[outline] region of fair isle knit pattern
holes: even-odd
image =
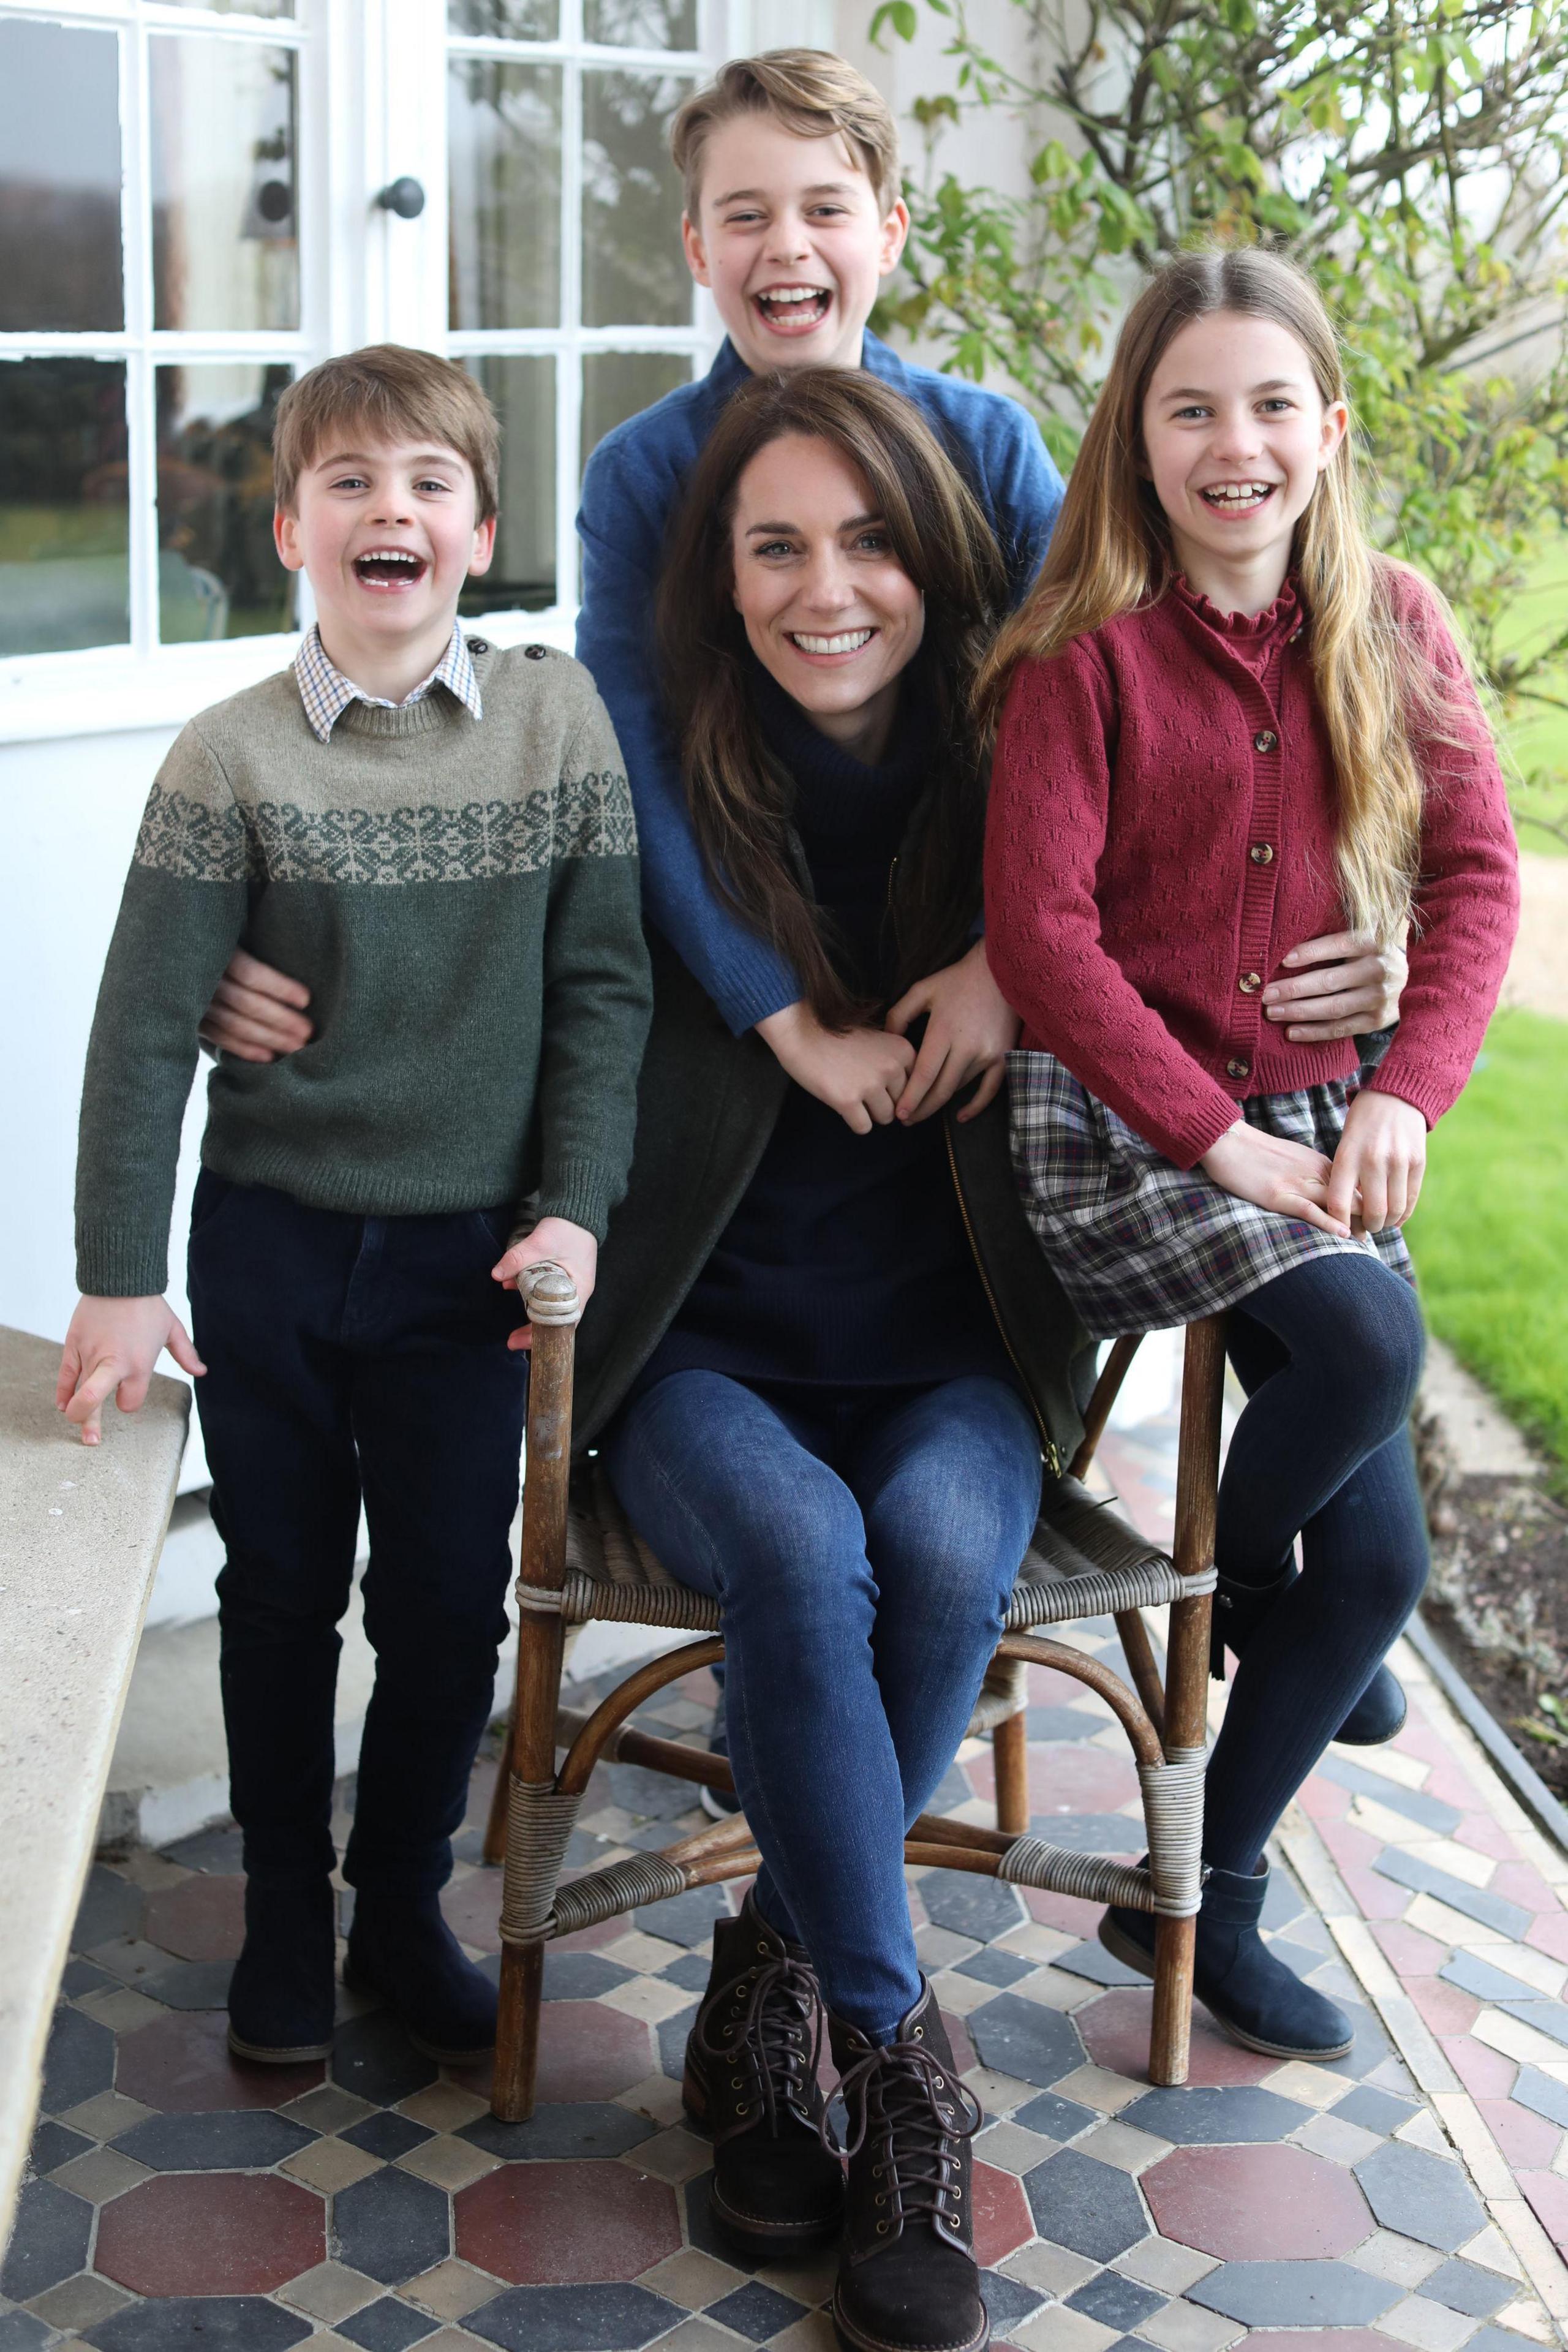
[[[292,666],[306,713],[319,741],[329,741],[336,719],[356,699],[374,709],[405,708],[422,700],[437,683],[445,686],[469,711],[476,721],[483,717],[482,700],[474,665],[458,623],[454,622],[452,635],[443,656],[432,672],[398,703],[368,694],[340,671],[325,652],[316,623],[305,634]]]
[[[650,999],[629,791],[612,727],[585,669],[542,646],[498,651],[479,639],[460,649],[474,671],[474,704],[441,679],[420,699],[391,707],[352,697],[322,740],[292,668],[203,714],[182,731],[153,783],[132,860],[89,1043],[77,1175],[79,1283],[91,1295],[148,1296],[163,1289],[179,1129],[197,1055],[197,1021],[238,944],[305,982],[315,1034],[300,1052],[267,1066],[221,1060],[210,1076],[203,1164],[237,1183],[274,1185],[309,1205],[369,1215],[426,1214],[509,1205],[529,1217],[559,1214],[602,1236],[630,1164],[636,1084]]]

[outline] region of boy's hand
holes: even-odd
[[[1426,1124],[1422,1112],[1394,1095],[1367,1087],[1352,1100],[1333,1162],[1327,1200],[1331,1213],[1351,1221],[1355,1230],[1373,1234],[1404,1224],[1417,1204],[1426,1158]]]
[[[927,1015],[925,1034],[895,1113],[900,1123],[914,1123],[941,1110],[963,1087],[978,1078],[973,1097],[957,1116],[961,1123],[972,1119],[992,1101],[1004,1080],[1006,1055],[1016,1044],[1022,1024],[1005,999],[991,973],[982,940],[959,961],[914,984],[889,1010],[884,1026],[901,1036],[919,1015]]]
[[[1328,1206],[1331,1164],[1324,1155],[1290,1140],[1271,1136],[1239,1118],[1202,1158],[1198,1165],[1221,1189],[1274,1213],[1301,1221],[1344,1238],[1352,1231],[1347,1216]]]
[[[526,1268],[547,1261],[563,1266],[576,1286],[580,1307],[585,1307],[595,1286],[598,1244],[593,1234],[560,1217],[543,1218],[527,1236],[511,1245],[492,1270],[492,1279],[515,1289],[519,1274]],[[508,1347],[514,1350],[531,1348],[532,1328],[526,1323],[509,1336]]]
[[[1291,1042],[1327,1042],[1385,1028],[1397,1020],[1400,997],[1409,971],[1404,945],[1381,946],[1371,933],[1351,931],[1315,938],[1290,950],[1282,961],[1287,975],[1270,982],[1261,994],[1266,1015]]]
[[[183,1324],[162,1297],[80,1297],[65,1340],[56,1394],[57,1407],[79,1426],[84,1444],[100,1443],[102,1405],[115,1392],[120,1411],[130,1414],[142,1407],[157,1359],[165,1346],[182,1370],[196,1377],[206,1370]]]
[[[268,1063],[296,1052],[314,1036],[313,1025],[303,1014],[311,998],[303,984],[241,950],[236,950],[197,1029],[201,1041],[210,1048],[252,1063]]]
[[[839,1034],[826,1030],[803,1000],[759,1021],[754,1027],[793,1080],[840,1116],[856,1134],[868,1134],[873,1125],[890,1124],[916,1059],[915,1048],[904,1038],[883,1030],[856,1027]]]

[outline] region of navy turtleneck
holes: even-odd
[[[964,1232],[937,1115],[909,1128],[894,1124],[858,1137],[836,1113],[793,1085],[753,1179],[638,1385],[679,1370],[708,1369],[751,1381],[860,1387],[922,1384],[977,1371],[1010,1374]],[[885,761],[868,766],[822,735],[758,665],[752,682],[769,743],[795,782],[795,822],[818,905],[832,921],[864,992],[885,1003],[896,985],[886,919],[892,867],[928,777],[929,739],[917,692],[906,692]]]

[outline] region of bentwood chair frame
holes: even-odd
[[[1214,1535],[1224,1369],[1223,1317],[1191,1324],[1185,1337],[1173,1550],[1163,1554],[1081,1486],[1140,1339],[1114,1342],[1084,1415],[1084,1436],[1066,1477],[1047,1478],[1040,1522],[1016,1580],[1004,1633],[969,1729],[993,1738],[998,1826],[994,1830],[923,1814],[906,1839],[906,1864],[964,1870],[1017,1884],[1152,1912],[1157,1919],[1149,2075],[1158,2085],[1187,2078],[1195,1922],[1203,1874],[1200,1855]],[[533,1330],[519,1580],[520,1625],[515,1703],[487,1832],[486,1861],[504,1863],[500,2021],[491,2106],[501,2120],[526,2121],[533,2105],[545,1947],[550,1939],[699,1886],[755,1873],[761,1862],[742,1814],[705,1829],[660,1853],[637,1853],[561,1885],[565,1850],[595,1764],[619,1759],[697,1784],[733,1792],[727,1759],[629,1727],[628,1717],[660,1687],[723,1658],[716,1603],[674,1580],[627,1526],[595,1464],[573,1477],[570,1458],[576,1292],[565,1270],[549,1264],[521,1277]],[[1063,1673],[1105,1699],[1132,1747],[1143,1801],[1147,1866],[1056,1848],[1029,1833],[1026,1680],[1031,1663]],[[635,1669],[588,1717],[560,1706],[566,1630],[593,1618],[689,1629],[700,1637]],[[1098,1659],[1035,1629],[1113,1615],[1134,1687]],[[1142,1608],[1168,1605],[1167,1677],[1163,1686]]]

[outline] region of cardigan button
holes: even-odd
[[[525,657],[534,661],[548,659],[548,648],[541,644],[531,644],[524,647]]]
[[[1250,1075],[1250,1064],[1239,1058],[1232,1058],[1226,1064],[1226,1075],[1235,1079],[1243,1079]]]
[[[1251,862],[1259,866],[1267,866],[1272,862],[1275,854],[1270,844],[1264,843],[1253,845],[1248,853]]]
[[[1246,995],[1255,993],[1262,985],[1261,974],[1252,971],[1241,976],[1238,982],[1239,991]]]
[[[482,656],[488,653],[489,649],[489,642],[479,637],[470,637],[466,640],[469,654]]]
[[[1279,738],[1276,733],[1268,730],[1263,730],[1256,733],[1253,740],[1255,751],[1260,754],[1270,753],[1277,746]]]

